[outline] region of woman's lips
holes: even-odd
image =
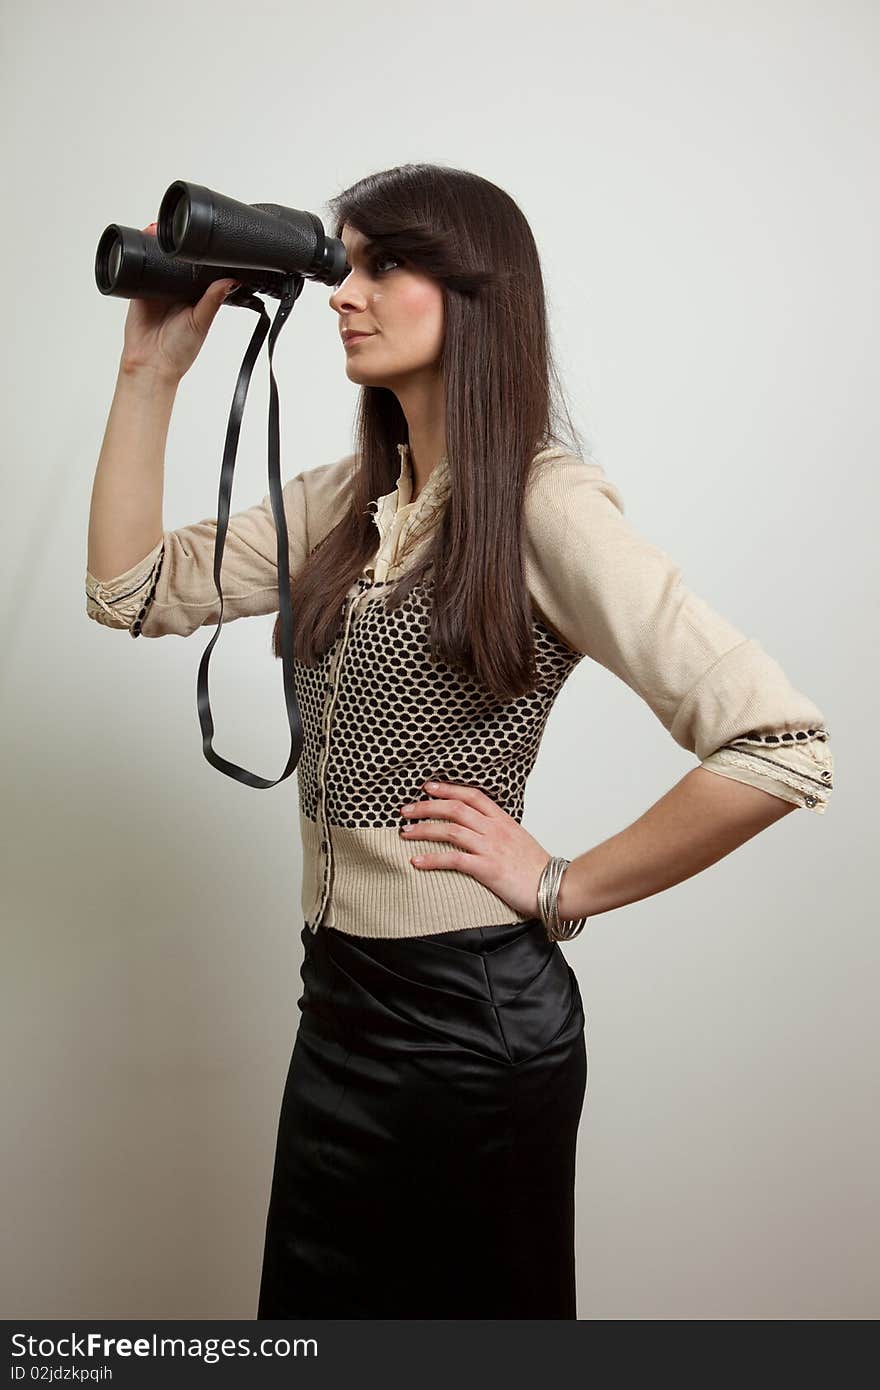
[[[343,341],[346,348],[358,343],[366,340],[370,337],[375,335],[371,334],[355,334],[348,337]]]

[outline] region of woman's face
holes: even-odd
[[[332,295],[328,304],[338,313],[338,332],[351,328],[372,335],[344,345],[347,377],[359,384],[399,389],[420,373],[435,373],[442,345],[444,328],[444,300],[440,283],[400,262],[389,254],[371,246],[363,235],[346,224],[341,232],[351,270]]]

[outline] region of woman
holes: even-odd
[[[833,768],[822,714],[767,654],[685,586],[672,559],[628,525],[617,488],[558,433],[540,258],[525,217],[507,193],[473,173],[427,165],[406,165],[364,179],[330,204],[349,264],[329,303],[343,341],[347,375],[360,386],[356,453],[300,472],[284,486],[296,644],[296,683],[305,739],[298,774],[303,851],[301,1016],[281,1105],[257,1317],[575,1318],[574,1193],[576,1141],[587,1073],[583,1002],[560,946],[590,917],[653,894],[703,869],[800,804],[824,812]],[[555,696],[584,655],[598,661],[636,691],[699,765],[636,823],[573,861],[551,854],[521,826],[525,788]],[[187,634],[220,616],[212,569],[216,518],[165,533],[145,558],[107,582],[86,574],[90,616],[146,635]],[[224,557],[224,619],[277,611],[274,523],[269,497],[230,520]],[[126,350],[129,370],[188,369],[191,346],[139,337],[134,317]],[[202,334],[222,301],[222,284],[193,310],[195,334]]]

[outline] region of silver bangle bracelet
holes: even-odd
[[[571,861],[562,857],[552,856],[543,871],[538,886],[538,901],[539,913],[549,941],[571,940],[582,930],[587,921],[587,917],[565,921],[560,921],[557,908],[557,900],[563,874]]]

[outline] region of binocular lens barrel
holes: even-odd
[[[320,219],[311,212],[273,204],[246,204],[202,185],[179,180],[168,186],[160,205],[157,232],[158,245],[166,255],[205,266],[230,265],[257,272],[293,273],[334,285],[346,258],[342,242],[326,236]]]
[[[103,232],[98,244],[95,263],[96,283],[103,294],[117,294],[125,258],[124,245],[124,229],[117,224],[110,224]]]
[[[116,223],[107,226],[99,239],[95,263],[96,283],[103,294],[126,298],[166,299],[196,303],[211,282],[225,275],[238,280],[250,290],[281,297],[292,275],[334,286],[340,282],[346,263],[345,248],[339,239],[326,236],[320,218],[314,213],[270,203],[246,204],[203,186],[179,180],[168,186],[160,204],[156,237]]]

